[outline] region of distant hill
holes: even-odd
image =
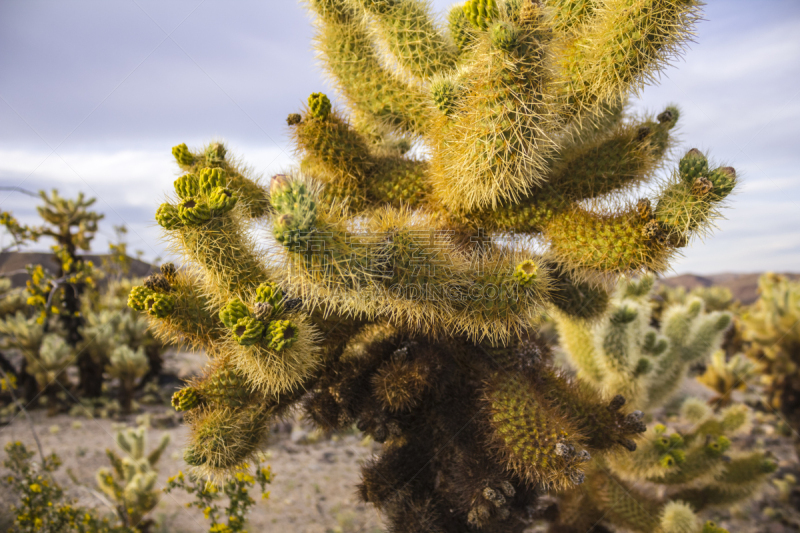
[[[58,266],[51,253],[39,252],[1,252],[0,257],[0,276],[9,276],[14,287],[25,286],[28,276],[25,267],[30,264],[41,264],[46,271],[54,275],[58,272]],[[130,277],[144,277],[157,270],[155,266],[131,257]],[[90,254],[82,254],[81,257],[92,262],[97,266],[101,266],[104,258],[108,255]]]
[[[672,287],[682,287],[688,290],[700,287],[720,286],[728,288],[732,293],[734,298],[745,304],[750,304],[758,299],[758,280],[763,273],[749,273],[745,274],[731,273],[701,275],[688,274],[660,279],[659,283]],[[800,274],[790,273],[781,273],[791,279],[800,279]]]

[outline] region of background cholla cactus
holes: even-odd
[[[86,294],[83,299],[82,308],[84,323],[80,331],[83,339],[78,346],[96,362],[102,365],[112,378],[118,378],[120,382],[120,402],[122,411],[130,412],[132,397],[138,380],[147,376],[157,375],[161,368],[163,360],[162,355],[167,347],[155,338],[148,328],[148,323],[145,317],[127,308],[127,296],[130,290],[138,280],[122,279],[110,282],[105,291],[98,294]]]
[[[34,377],[39,390],[45,394],[52,408],[57,395],[62,395],[64,388],[69,386],[65,370],[74,362],[75,353],[73,348],[65,341],[63,333],[57,330],[45,334],[45,327],[34,318],[25,316],[22,311],[17,311],[15,315],[7,317],[0,322],[0,345],[4,349],[16,349],[21,353],[25,361],[26,372]]]
[[[742,313],[743,337],[750,344],[746,352],[759,367],[761,377],[767,387],[768,401],[771,408],[778,409],[795,432],[800,428],[800,283],[789,280],[783,276],[769,273],[761,277],[759,281],[760,298]]]
[[[581,484],[591,457],[634,449],[632,438],[646,429],[638,414],[628,412],[610,388],[598,391],[554,370],[533,326],[547,308],[585,319],[603,315],[610,296],[601,281],[621,273],[665,269],[670,258],[695,235],[705,233],[737,179],[732,167],[713,167],[699,150],[689,150],[671,176],[648,198],[630,197],[660,169],[680,113],[672,106],[655,116],[632,116],[625,111],[626,98],[652,79],[689,38],[701,4],[693,0],[615,0],[603,3],[471,0],[449,12],[449,29],[440,27],[423,0],[310,0],[319,54],[349,113],[345,115],[323,93],[312,94],[305,109],[287,118],[300,160],[300,171],[274,177],[267,188],[238,165],[219,142],[196,151],[179,144],[172,153],[185,173],[174,182],[175,195],[159,207],[155,217],[188,267],[167,269],[130,291],[129,306],[148,314],[158,335],[207,350],[214,360],[202,378],[173,398],[192,428],[185,459],[206,475],[225,475],[252,455],[263,441],[268,424],[300,401],[309,419],[329,432],[353,425],[385,446],[380,456],[364,467],[360,495],[387,514],[393,531],[521,531],[536,514],[536,501],[544,491]],[[667,351],[653,372],[677,380],[691,357]],[[257,242],[253,229],[263,222],[271,227],[270,242]],[[694,349],[694,332],[675,332],[682,348]],[[694,304],[683,313],[698,315],[702,306]]]
[[[158,445],[147,454],[147,436],[146,427],[138,427],[116,431],[115,439],[123,457],[111,450],[105,450],[113,469],[102,469],[97,472],[98,487],[115,503],[120,519],[125,526],[145,532],[149,530],[152,521],[144,519],[145,515],[155,507],[159,499],[159,492],[156,487],[157,473],[155,466],[170,440],[168,433],[163,435]]]
[[[128,413],[131,411],[134,388],[138,379],[142,378],[148,371],[149,367],[147,359],[142,348],[135,350],[125,345],[119,345],[110,354],[109,359],[109,363],[106,367],[107,372],[114,378],[119,379],[120,385],[120,402],[123,412]]]
[[[734,405],[715,415],[712,408],[700,399],[689,398],[683,403],[680,421],[672,431],[660,424],[650,428],[639,441],[635,453],[598,458],[587,473],[587,484],[560,495],[561,518],[558,531],[583,532],[600,521],[623,530],[667,533],[713,531],[716,526],[702,523],[695,513],[709,507],[729,505],[753,496],[777,465],[760,452],[745,452],[732,447],[731,436],[747,427],[750,411],[743,405]],[[581,321],[558,312],[555,316],[563,347],[580,380],[608,397],[621,390],[634,406],[651,411],[664,405],[684,380],[687,367],[694,362],[704,361],[714,351],[716,377],[728,371],[723,352],[719,348],[724,331],[730,323],[730,313],[716,311],[705,314],[703,301],[696,297],[663,309],[660,332],[652,327],[650,300],[653,278],[645,277],[639,280],[620,280],[605,317],[593,322]],[[719,392],[729,399],[730,389]],[[712,379],[713,390],[721,385]]]
[[[0,319],[4,318],[17,312],[23,310],[26,304],[24,292],[22,289],[16,289],[12,288],[12,284],[10,278],[0,277]]]

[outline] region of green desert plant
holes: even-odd
[[[130,292],[129,306],[147,314],[160,337],[205,349],[213,360],[203,377],[175,395],[174,404],[185,413],[192,432],[184,459],[204,475],[224,475],[252,457],[265,438],[269,424],[298,402],[318,428],[332,432],[354,425],[384,446],[381,455],[364,466],[359,495],[386,514],[394,532],[521,531],[534,516],[530,509],[545,491],[582,483],[591,454],[628,453],[645,424],[618,401],[565,376],[550,365],[535,332],[535,320],[549,307],[586,319],[603,315],[609,297],[601,280],[624,273],[666,269],[670,259],[695,236],[707,232],[737,180],[733,168],[712,166],[699,150],[690,150],[650,198],[632,196],[656,174],[669,150],[679,111],[670,106],[654,117],[627,114],[626,98],[653,78],[689,39],[701,4],[694,0],[610,0],[604,3],[551,0],[471,0],[453,8],[443,29],[422,0],[309,0],[320,58],[343,99],[339,107],[322,93],[312,93],[305,108],[287,118],[301,168],[263,185],[235,161],[220,142],[195,150],[179,144],[172,152],[184,173],[174,181],[174,194],[154,215],[186,267],[169,266]],[[262,223],[272,229],[268,243],[255,240]],[[683,373],[683,358],[661,371]]]
[[[741,317],[743,328],[743,336],[748,345],[747,354],[759,368],[759,374],[766,388],[767,400],[770,407],[779,411],[796,433],[800,428],[800,282],[790,280],[783,276],[769,273],[762,276],[759,281],[760,298],[751,306],[743,310]]]
[[[112,466],[111,470],[103,468],[97,472],[97,482],[99,487],[115,504],[120,521],[127,527],[147,532],[153,521],[145,517],[159,501],[158,490],[155,485],[157,480],[157,471],[155,467],[170,439],[168,434],[163,435],[158,445],[151,452],[146,452],[147,436],[146,427],[137,428],[129,428],[117,431],[115,436],[116,444],[123,454],[122,458],[109,448],[106,452]]]
[[[164,491],[168,493],[177,490],[182,490],[195,498],[188,506],[202,510],[204,517],[211,522],[209,529],[209,533],[232,533],[243,532],[246,524],[246,518],[252,506],[256,503],[250,494],[250,490],[258,483],[262,499],[267,499],[270,494],[266,489],[266,485],[272,482],[272,474],[269,466],[263,467],[256,462],[252,475],[247,464],[245,470],[235,472],[220,486],[192,474],[185,475],[181,472],[169,478]],[[227,504],[223,510],[220,505],[220,500],[224,495],[227,499]]]
[[[671,429],[661,423],[651,427],[637,443],[637,449],[631,454],[596,458],[588,472],[586,484],[561,494],[560,531],[584,532],[600,522],[620,530],[667,533],[704,533],[716,531],[717,526],[703,523],[695,513],[710,507],[730,505],[753,496],[777,466],[762,452],[737,450],[730,437],[748,425],[749,411],[745,405],[734,405],[714,415],[713,409],[700,399],[689,397],[682,405],[680,422]],[[723,352],[718,350],[724,331],[732,321],[730,313],[715,311],[706,314],[701,298],[688,298],[684,304],[674,304],[663,311],[660,331],[652,327],[650,300],[653,276],[637,280],[622,279],[619,283],[606,313],[601,319],[589,322],[559,313],[555,313],[562,344],[580,381],[608,398],[621,392],[628,401],[648,413],[665,405],[683,381],[689,364],[707,359],[714,351],[716,362],[709,368],[728,371]],[[732,390],[720,391],[720,384],[711,379],[711,387],[722,396]],[[625,403],[622,395],[610,400]]]
[[[749,381],[755,377],[756,365],[743,354],[739,353],[727,359],[724,350],[718,350],[712,354],[711,360],[703,374],[698,376],[697,380],[718,394],[709,400],[709,404],[716,407],[723,407],[729,405],[732,401],[732,395],[735,390],[745,391]]]
[[[63,487],[52,476],[61,467],[61,461],[55,453],[43,458],[41,462],[32,461],[35,453],[29,451],[22,442],[10,442],[5,446],[6,458],[3,463],[10,473],[3,480],[19,498],[19,504],[10,502],[10,511],[14,521],[8,530],[12,533],[30,533],[46,531],[52,533],[134,533],[131,529],[123,527],[107,517],[100,516],[95,510],[83,507],[67,496]]]
[[[134,389],[138,380],[144,376],[148,371],[149,367],[147,359],[142,348],[135,350],[126,345],[119,345],[110,353],[109,360],[106,370],[110,376],[119,380],[120,384],[120,399],[121,407],[124,413],[131,412]]]
[[[23,356],[25,372],[33,376],[39,391],[45,394],[53,407],[56,396],[63,394],[63,390],[69,387],[69,381],[66,374],[67,368],[73,363],[75,355],[74,349],[65,341],[63,333],[58,327],[54,327],[53,331],[45,333],[45,326],[33,317],[28,317],[20,310],[15,315],[7,317],[0,321],[0,348],[17,350]]]

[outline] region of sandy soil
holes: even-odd
[[[263,501],[254,493],[257,503],[250,517],[249,531],[275,531],[305,533],[347,532],[360,533],[375,533],[383,531],[381,519],[374,510],[357,501],[355,494],[360,465],[377,449],[373,443],[363,443],[358,436],[348,435],[311,444],[302,444],[308,433],[297,426],[292,432],[275,434],[265,456],[274,473],[270,498]],[[74,487],[67,474],[68,468],[82,484],[93,490],[96,486],[94,475],[99,468],[109,466],[105,448],[116,449],[113,436],[116,423],[109,420],[80,418],[63,415],[48,417],[41,411],[33,411],[32,416],[45,453],[56,452],[64,462],[57,478],[65,487]],[[152,514],[163,527],[163,531],[192,533],[207,531],[209,523],[197,509],[187,509],[188,496],[178,491],[163,496]],[[159,475],[158,485],[164,487],[167,477],[187,468],[179,451],[186,437],[186,428],[179,426],[171,429],[150,428],[148,435],[151,447],[156,444],[164,433],[170,433],[171,441],[158,465]],[[35,443],[29,427],[20,417],[11,424],[0,429],[0,445],[19,440],[35,451]],[[69,492],[84,504],[94,507],[103,507],[102,503],[85,489],[78,488]],[[3,488],[0,492],[0,501],[11,502],[14,497]],[[0,518],[0,529],[8,521],[8,516]],[[154,416],[164,411],[147,408]],[[1,505],[0,516],[7,512],[7,505]]]

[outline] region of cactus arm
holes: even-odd
[[[427,179],[427,162],[410,159],[393,154],[372,153],[367,138],[352,127],[335,113],[329,112],[317,115],[307,111],[305,118],[294,124],[292,134],[298,151],[303,158],[301,168],[324,183],[323,201],[328,204],[347,199],[350,209],[358,209],[366,199],[368,205],[375,204],[404,205],[413,207],[421,203],[429,193]],[[323,94],[320,98],[328,99]]]
[[[419,88],[405,83],[384,68],[374,48],[365,23],[344,0],[314,0],[309,3],[318,18],[316,47],[324,62],[326,68],[341,92],[368,123],[375,125],[379,130],[385,125],[418,135],[423,134],[429,120],[423,96]]]
[[[693,507],[698,511],[710,507],[716,507],[730,505],[750,497],[759,490],[767,476],[776,470],[776,464],[767,458],[760,452],[755,452],[731,460],[727,465],[724,472],[717,477],[714,483],[697,488],[690,487],[680,490],[673,495],[674,499],[692,502]]]
[[[429,136],[432,140],[431,180],[437,199],[449,208],[468,211],[495,206],[502,200],[517,201],[531,185],[543,182],[545,174],[545,156],[556,147],[550,133],[558,119],[555,110],[543,95],[548,78],[547,69],[542,69],[543,49],[548,38],[538,8],[531,7],[525,19],[518,22],[495,20],[489,32],[482,32],[469,67],[476,75],[464,80],[454,111],[440,118]]]
[[[604,376],[601,366],[598,360],[598,355],[594,348],[592,333],[590,326],[583,321],[575,320],[568,316],[557,313],[554,316],[558,329],[560,341],[573,367],[577,369],[579,379],[591,384],[598,389],[601,388]]]
[[[675,124],[676,120],[669,120],[662,114],[662,122],[647,120],[636,123],[623,123],[612,130],[610,134],[602,135],[599,139],[575,146],[568,146],[561,150],[557,159],[551,166],[546,179],[547,185],[573,201],[597,197],[616,191],[630,190],[645,181],[652,173],[664,155],[669,145],[669,131]]]
[[[379,34],[392,56],[410,75],[422,78],[428,78],[440,72],[452,69],[455,65],[457,50],[453,44],[440,30],[435,23],[426,2],[418,0],[402,0],[387,2],[380,0],[359,0],[360,4],[373,18]]]
[[[565,78],[564,90],[570,104],[578,111],[584,108],[590,108],[598,102],[612,96],[638,90],[651,81],[670,59],[676,56],[691,38],[694,23],[699,17],[699,1],[660,0],[645,0],[631,4],[625,0],[610,0],[597,4],[590,19],[575,31],[576,37],[561,56],[561,63]]]
[[[597,213],[581,208],[573,208],[554,217],[544,228],[544,234],[550,243],[553,255],[561,262],[567,265],[601,271],[620,273],[645,270],[660,271],[665,268],[667,259],[671,254],[671,249],[645,235],[647,221],[641,217],[636,205],[630,205],[607,213]]]
[[[583,460],[580,452],[580,445],[583,435],[566,417],[551,409],[545,399],[541,398],[534,388],[522,378],[511,375],[496,374],[488,383],[484,393],[491,433],[492,446],[505,464],[529,483],[547,482],[559,487],[568,487],[583,481]]]
[[[147,461],[151,468],[154,467],[159,460],[164,451],[170,442],[170,434],[164,434],[161,438],[157,447],[152,450],[147,456]]]
[[[604,513],[604,519],[611,523],[642,533],[651,532],[657,530],[660,505],[658,501],[632,490],[626,483],[610,475],[593,476],[590,482],[591,486],[587,486],[586,493],[590,495],[591,501]]]
[[[158,338],[166,342],[183,342],[195,349],[206,349],[210,354],[214,352],[215,343],[221,339],[224,333],[218,319],[211,311],[211,305],[209,301],[198,289],[201,284],[200,278],[187,272],[181,272],[173,281],[170,292],[166,295],[175,303],[170,313],[162,317],[149,317],[151,327]],[[144,310],[138,306],[135,298],[129,298],[129,305],[135,309]],[[134,288],[134,295],[138,289]]]
[[[642,412],[625,413],[621,408],[625,403],[625,397],[615,396],[608,401],[586,384],[570,380],[550,369],[542,368],[539,372],[538,378],[541,382],[542,396],[549,404],[553,408],[564,414],[578,429],[582,434],[587,436],[584,441],[591,450],[603,451],[608,450],[632,449],[637,446],[630,440],[646,430],[641,418]]]

